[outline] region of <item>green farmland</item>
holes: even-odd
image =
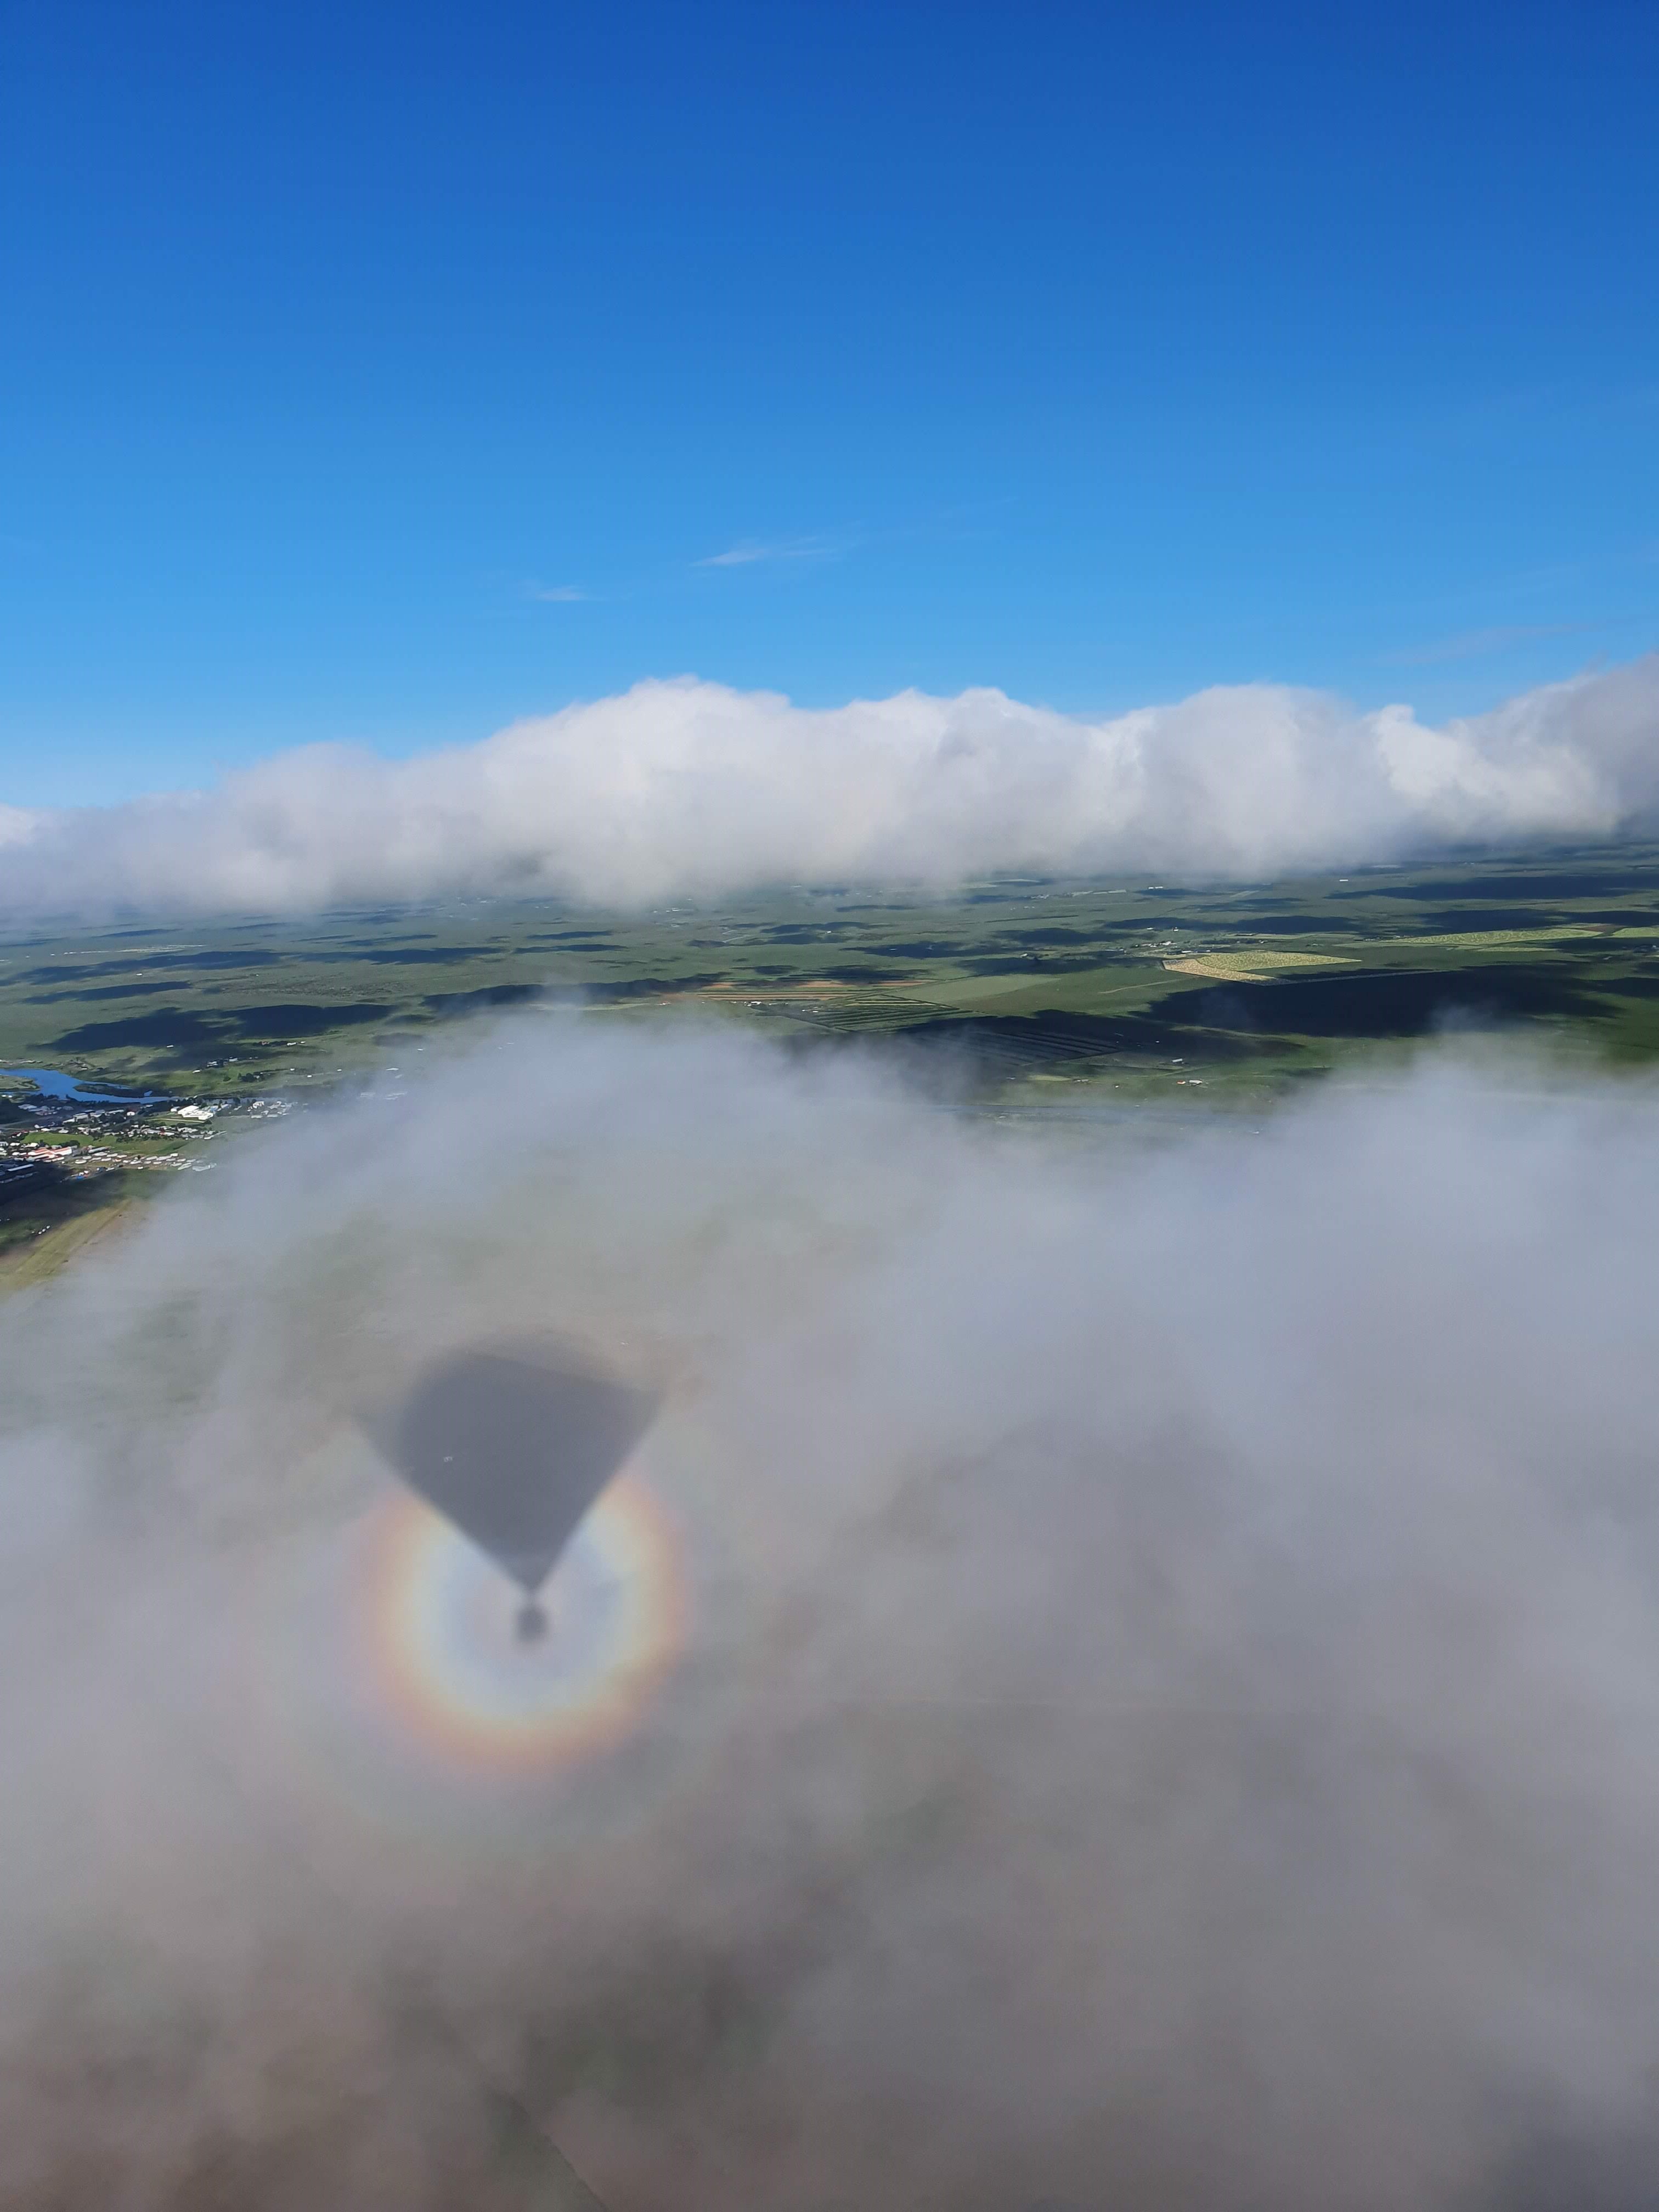
[[[983,1093],[1059,1079],[1169,1099],[1191,1085],[1225,1097],[1261,1097],[1359,1054],[1389,1052],[1445,1026],[1526,1029],[1571,1038],[1618,1063],[1659,1052],[1659,847],[1626,847],[1458,860],[1239,888],[1001,878],[942,898],[844,887],[629,914],[536,902],[473,901],[294,921],[138,922],[0,939],[0,1066],[39,1065],[188,1095],[301,1097],[441,1045],[467,1019],[514,1006],[580,1000],[593,1019],[614,1022],[695,1015],[823,1044],[860,1040],[914,1057],[946,1048]]]

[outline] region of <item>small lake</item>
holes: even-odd
[[[40,1068],[0,1068],[0,1080],[31,1082],[40,1096],[85,1103],[139,1104],[163,1103],[167,1094],[132,1091],[113,1091],[91,1088],[62,1072]]]

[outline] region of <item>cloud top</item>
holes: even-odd
[[[957,1123],[848,1060],[809,1065],[731,1033],[615,1030],[555,1016],[507,1027],[407,1091],[293,1121],[148,1217],[130,1243],[0,1310],[0,2200],[22,2212],[84,2204],[491,2212],[532,2202],[533,2171],[508,2171],[503,2099],[550,2128],[606,2203],[645,2212],[1652,2212],[1658,1966],[1659,1517],[1650,1468],[1659,1400],[1650,1318],[1659,1291],[1659,1091],[1437,1057],[1391,1086],[1328,1090],[1264,1127],[1188,1125],[1154,1145]],[[531,1328],[593,1343],[665,1396],[636,1473],[680,1528],[690,1595],[684,1651],[629,1739],[536,1771],[464,1765],[410,1724],[363,1655],[359,1548],[392,1492],[354,1415],[434,1353]],[[510,1585],[471,1649],[513,1656]]]
[[[347,747],[313,746],[277,755],[203,792],[159,795],[117,807],[36,814],[0,808],[0,911],[130,908],[294,910],[357,900],[516,890],[626,904],[800,882],[897,880],[940,887],[995,869],[1112,870],[1238,879],[1399,857],[1450,844],[1604,836],[1659,821],[1659,653],[1621,668],[1540,688],[1484,714],[1431,726],[1402,704],[1360,714],[1327,694],[1264,684],[1218,688],[1104,720],[1073,717],[983,688],[945,699],[913,691],[822,711],[690,678],[641,683],[623,695],[518,722],[481,742],[394,762]]]

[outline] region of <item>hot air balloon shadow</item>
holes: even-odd
[[[550,1623],[539,1594],[578,1527],[652,1424],[658,1402],[650,1394],[596,1372],[560,1349],[514,1346],[465,1350],[428,1367],[391,1417],[371,1425],[376,1441],[404,1481],[498,1566],[525,1594],[514,1623],[519,1641],[532,1644],[546,1635]]]

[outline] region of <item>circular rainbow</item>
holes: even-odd
[[[514,1632],[521,1593],[451,1523],[412,1496],[398,1495],[374,1514],[366,1534],[360,1629],[366,1678],[401,1736],[452,1761],[499,1770],[552,1765],[606,1748],[628,1736],[682,1648],[687,1626],[686,1583],[677,1530],[659,1500],[636,1477],[624,1473],[605,1490],[580,1526],[542,1595],[550,1625],[544,1640],[526,1644]]]

